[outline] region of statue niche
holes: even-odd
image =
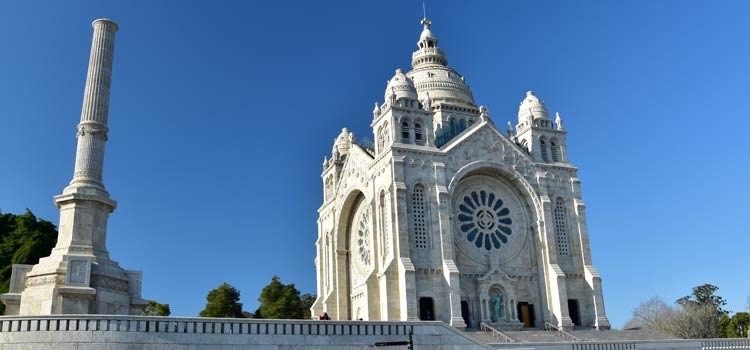
[[[498,320],[505,320],[504,313],[504,300],[502,292],[496,289],[491,293],[493,294],[491,298],[492,302],[492,313],[491,318],[492,322],[498,322]]]

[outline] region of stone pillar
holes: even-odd
[[[20,295],[19,315],[55,314],[139,314],[147,302],[141,298],[141,272],[123,270],[117,262],[110,260],[106,245],[108,215],[116,208],[116,202],[110,199],[102,180],[104,149],[108,131],[107,122],[114,47],[114,33],[119,29],[115,23],[107,19],[97,19],[92,24],[94,31],[80,122],[78,126],[78,142],[73,179],[60,195],[54,197],[55,204],[60,210],[60,222],[57,243],[49,256],[43,258],[26,273],[23,288],[15,293]]]
[[[410,255],[410,242],[408,226],[408,217],[406,208],[407,198],[406,194],[407,190],[404,180],[404,157],[400,156],[393,159],[394,184],[396,199],[396,206],[394,216],[394,225],[396,232],[396,237],[394,240],[394,247],[398,260],[400,315],[401,321],[419,321],[416,287],[416,269],[412,262]]]
[[[78,186],[85,185],[104,190],[102,179],[104,148],[108,132],[107,122],[108,118],[110,89],[114,51],[114,41],[115,33],[118,29],[118,25],[107,19],[97,19],[93,23],[94,32],[80,122],[78,126],[78,142],[74,174],[71,186]]]
[[[459,271],[455,262],[453,236],[450,223],[449,195],[446,183],[445,174],[445,164],[436,162],[434,164],[436,191],[435,201],[437,202],[439,242],[443,268],[443,273],[449,294],[448,297],[451,312],[450,325],[457,328],[467,328],[461,313],[460,296],[460,284]]]

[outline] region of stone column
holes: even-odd
[[[104,148],[108,132],[107,122],[109,106],[110,89],[114,51],[114,41],[115,33],[118,29],[118,25],[107,19],[96,19],[92,25],[94,30],[80,122],[78,126],[78,141],[74,175],[70,186],[88,186],[104,190],[102,179]]]
[[[109,105],[109,94],[114,48],[114,33],[119,29],[115,23],[107,19],[97,19],[92,24],[94,31],[80,122],[78,126],[78,142],[73,179],[60,195],[54,197],[55,204],[60,210],[60,221],[56,246],[48,256],[40,259],[25,275],[25,288],[11,297],[17,298],[20,293],[20,306],[18,313],[22,315],[57,314],[139,314],[147,302],[141,298],[142,272],[125,270],[109,258],[106,244],[108,216],[116,208],[116,202],[110,199],[102,180],[104,149],[108,131],[107,120]]]
[[[455,261],[453,246],[454,244],[450,222],[449,196],[445,176],[445,163],[434,162],[434,169],[436,195],[435,197],[438,217],[438,226],[440,250],[443,268],[443,276],[448,287],[448,297],[451,312],[450,325],[457,328],[467,328],[461,313],[460,296],[460,284],[459,271]]]

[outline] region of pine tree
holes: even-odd
[[[209,292],[207,296],[207,303],[205,309],[200,312],[200,317],[238,318],[243,318],[242,303],[239,303],[240,293],[237,289],[225,282]]]
[[[294,284],[283,284],[278,276],[273,276],[272,281],[263,289],[259,298],[260,306],[256,312],[256,318],[280,319],[310,319],[310,308],[315,299],[315,296],[308,294],[301,295]]]

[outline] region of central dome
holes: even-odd
[[[475,106],[474,98],[470,89],[465,82],[463,77],[453,69],[446,66],[428,66],[415,69],[407,73],[407,76],[412,79],[420,101],[424,100],[428,92],[430,97],[434,101],[442,101],[454,103],[465,104],[471,106]]]
[[[437,46],[438,40],[430,29],[432,23],[426,18],[421,22],[424,27],[417,45],[419,49],[412,54],[412,64],[413,70],[406,74],[413,82],[420,100],[424,100],[428,93],[432,101],[441,101],[475,106],[473,94],[461,75],[447,65],[447,59],[443,50]]]

